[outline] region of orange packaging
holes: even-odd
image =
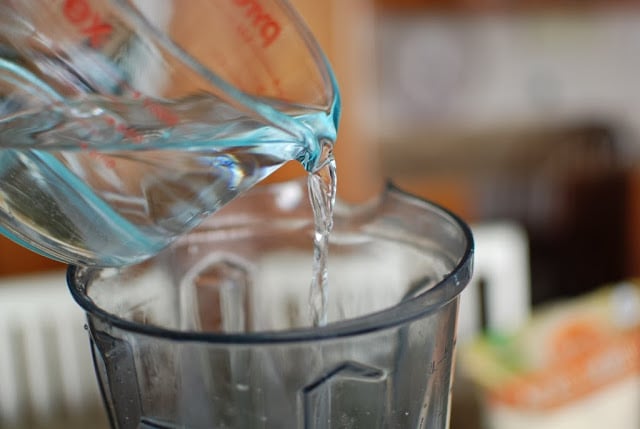
[[[640,284],[637,280],[605,287],[589,295],[538,310],[527,325],[514,334],[489,333],[461,349],[461,359],[464,371],[483,389],[490,404],[531,412],[549,412],[568,406],[624,380],[640,377]]]

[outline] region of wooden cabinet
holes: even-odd
[[[0,235],[0,276],[8,276],[36,272],[51,270],[59,270],[64,268],[64,264],[48,259],[25,248]]]

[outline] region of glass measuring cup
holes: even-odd
[[[139,265],[119,269],[69,268],[68,279],[71,293],[86,312],[96,370],[113,428],[367,428],[442,429],[448,427],[449,403],[459,295],[471,277],[472,240],[469,228],[449,212],[390,187],[376,203],[361,207],[339,207],[330,247],[328,325],[312,328],[308,292],[313,225],[303,183],[297,182],[255,188],[224,208],[159,255]]]
[[[191,0],[187,2],[164,0],[82,0],[20,1],[2,0],[0,8],[0,231],[15,241],[45,255],[65,262],[103,266],[130,264],[148,258],[235,197],[290,160],[300,161],[309,171],[322,162],[323,145],[334,140],[340,105],[334,77],[323,55],[304,24],[286,0]]]

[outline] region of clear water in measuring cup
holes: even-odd
[[[329,150],[335,137],[334,119],[325,112],[300,109],[293,114],[294,123],[307,133],[313,129],[315,142],[302,142],[289,130],[279,129],[259,122],[218,99],[209,96],[189,99],[167,105],[144,99],[130,100],[95,97],[55,103],[39,108],[20,109],[10,97],[0,100],[0,214],[3,233],[31,249],[70,263],[86,265],[117,266],[138,262],[153,255],[204,218],[290,160],[300,160],[309,171],[324,164],[311,183],[316,195],[314,205],[331,205],[335,189],[333,164]],[[325,220],[316,222],[316,254],[327,253],[322,248],[331,225]],[[48,89],[39,82],[33,88],[46,93]],[[324,216],[330,216],[330,209],[323,209]],[[323,260],[318,265],[323,271]]]

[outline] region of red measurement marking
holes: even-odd
[[[105,42],[107,37],[111,34],[113,27],[100,16],[96,11],[92,10],[90,3],[86,0],[65,0],[63,4],[62,11],[67,20],[77,27],[81,33],[89,38],[90,45],[95,48],[99,47]]]
[[[146,98],[143,102],[143,104],[151,113],[154,116],[160,121],[169,126],[174,126],[179,123],[179,116],[166,107]]]
[[[113,169],[115,166],[115,162],[113,159],[109,158],[103,158],[103,160],[105,164],[108,168]]]
[[[248,44],[252,42],[253,38],[246,26],[240,24],[236,26],[236,29],[243,42],[246,44]]]
[[[143,141],[144,137],[136,131],[134,131],[134,135],[131,137],[130,137],[134,142],[135,143],[140,143]]]
[[[275,78],[273,81],[273,83],[276,89],[276,95],[280,96],[281,98],[284,94],[284,92],[281,86],[281,81],[279,78]]]
[[[143,136],[136,130],[123,124],[119,124],[115,126],[116,131],[117,131],[122,134],[125,138],[132,140],[137,143],[141,142],[143,140]]]
[[[112,159],[101,153],[94,149],[92,149],[88,151],[88,153],[89,157],[103,163],[107,168],[113,169],[115,166],[115,161]],[[81,147],[83,146],[81,143]]]
[[[245,14],[255,31],[260,37],[262,41],[262,46],[266,48],[274,42],[279,36],[281,32],[281,24],[268,13],[264,9],[259,0],[231,0],[235,5],[240,7],[245,8]]]
[[[112,159],[103,154],[97,153],[96,154],[96,158],[100,161],[108,168],[113,169],[115,166],[115,161]]]
[[[125,137],[136,142],[140,142],[142,139],[142,137],[138,131],[132,128],[126,128],[125,132],[123,133]]]

